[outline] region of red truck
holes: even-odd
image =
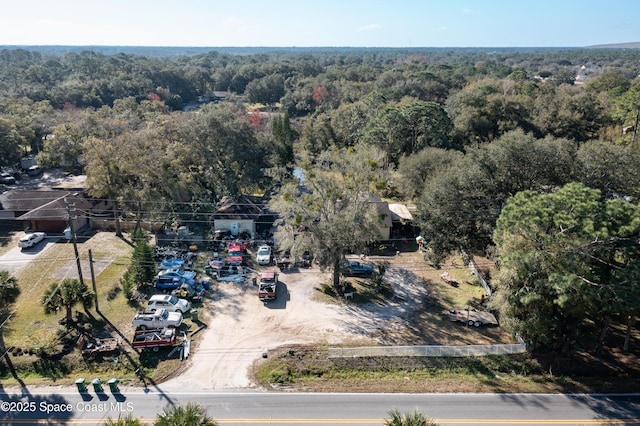
[[[227,263],[230,265],[241,265],[243,260],[243,254],[242,256],[243,251],[242,246],[236,243],[232,243],[228,246],[227,255]]]
[[[258,291],[258,296],[260,300],[266,303],[271,300],[275,300],[277,296],[277,292],[278,274],[274,271],[266,271],[261,274]]]
[[[132,346],[141,350],[150,349],[154,351],[158,351],[162,347],[172,346],[176,344],[176,333],[174,328],[166,328],[162,329],[148,330],[136,331],[132,342]]]

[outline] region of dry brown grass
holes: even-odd
[[[4,254],[13,248],[17,246],[19,238],[23,235],[23,231],[19,231],[9,228],[0,228],[0,235],[3,235],[0,238],[0,256]]]

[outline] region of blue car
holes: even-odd
[[[172,281],[176,279],[179,280],[191,280],[195,278],[197,272],[191,271],[187,271],[176,268],[168,269],[162,270],[158,273],[157,280],[160,281]]]
[[[154,284],[155,288],[159,290],[164,291],[174,290],[180,288],[184,284],[194,287],[197,283],[195,279],[173,278],[168,277],[166,278],[158,278]]]
[[[185,260],[181,258],[170,258],[162,261],[159,266],[159,270],[176,269],[177,269],[181,268],[185,266]]]
[[[349,261],[342,265],[342,276],[363,277],[370,277],[373,275],[374,269],[373,265],[359,262],[357,261]]]

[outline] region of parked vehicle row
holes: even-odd
[[[21,178],[22,173],[9,170],[11,171],[4,171],[0,172],[0,184],[5,185],[14,185],[17,183],[17,179]],[[41,175],[44,171],[42,168],[36,165],[34,165],[22,170],[24,170],[28,176],[32,177],[36,177]]]

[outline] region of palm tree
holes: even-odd
[[[14,302],[17,298],[20,292],[17,283],[17,279],[10,275],[8,271],[2,270],[4,271],[0,271],[0,308],[4,309]]]
[[[142,424],[138,418],[134,418],[131,414],[129,414],[123,418],[119,416],[117,420],[115,420],[110,417],[109,416],[103,424],[102,422],[102,426],[142,426]]]
[[[384,426],[439,426],[430,418],[429,418],[423,413],[417,410],[410,413],[406,413],[402,414],[399,410],[394,409],[389,412],[390,417],[392,418],[385,420]]]
[[[205,409],[197,404],[189,403],[184,407],[177,405],[169,409],[165,409],[162,414],[158,414],[156,421],[153,425],[158,426],[217,426],[217,422],[208,416]]]
[[[81,283],[78,279],[64,279],[61,284],[54,282],[45,292],[41,300],[44,307],[45,313],[53,313],[64,307],[66,311],[66,322],[67,328],[73,322],[72,313],[72,308],[78,303],[82,303],[85,310],[91,307],[93,302],[93,294],[85,283]]]
[[[10,275],[8,271],[2,270],[4,271],[0,271],[0,356],[5,352],[5,346],[2,326],[9,318],[11,305],[15,302],[20,292],[16,278]],[[6,358],[6,362],[15,378],[16,377],[14,369],[8,356]]]

